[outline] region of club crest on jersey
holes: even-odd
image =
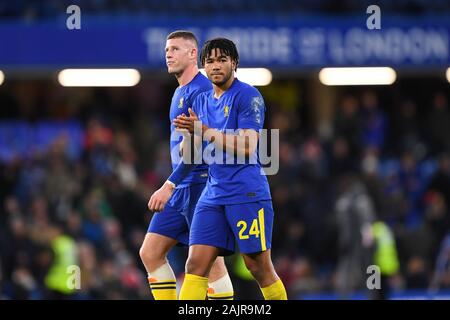
[[[226,105],[224,108],[224,117],[228,117],[229,115],[229,106]]]
[[[184,100],[183,96],[182,98],[180,98],[178,106],[178,108],[182,108],[183,106]]]

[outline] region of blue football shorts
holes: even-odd
[[[220,249],[220,255],[229,255],[235,252],[236,244],[241,253],[247,254],[265,251],[271,248],[271,244],[274,213],[271,200],[259,201],[239,204],[223,205],[214,205],[201,202],[197,204],[192,222],[189,242],[189,246],[199,244],[213,246]]]
[[[178,241],[179,245],[183,245],[187,246],[189,243],[189,233],[195,209],[199,198],[202,193],[206,183],[199,183],[188,186],[175,189],[174,192],[162,211],[154,214],[150,222],[147,232],[155,233],[169,237]]]

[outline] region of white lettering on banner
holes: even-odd
[[[325,33],[324,29],[320,28],[314,28],[310,29],[301,29],[297,34],[296,38],[298,42],[298,53],[300,56],[302,64],[321,64],[326,58],[325,47]]]
[[[384,44],[383,36],[381,32],[372,32],[371,37],[371,41],[366,42],[366,51],[372,53],[372,57],[377,60],[381,60],[390,55],[386,52],[389,52],[390,48]]]
[[[415,63],[419,63],[425,60],[427,55],[428,55],[427,49],[424,45],[427,43],[420,41],[426,37],[425,33],[422,29],[416,28],[413,29],[411,29],[410,34],[410,41],[408,45],[408,49],[411,54],[410,59]]]
[[[296,30],[288,28],[277,28],[271,29],[266,27],[246,28],[211,28],[204,30],[198,27],[186,29],[193,31],[203,41],[217,37],[227,37],[234,41],[239,49],[240,61],[259,65],[274,63],[285,65],[318,65],[327,63],[336,64],[363,64],[370,61],[389,64],[411,63],[415,64],[430,63],[447,63],[450,52],[448,31],[444,28],[420,27],[405,29],[394,27],[388,28],[384,27],[383,32],[369,30],[362,28],[352,28],[345,30],[334,28],[301,28]],[[164,61],[164,47],[169,29],[155,27],[146,29],[143,34],[143,39],[147,47],[147,57],[149,62],[158,63]]]
[[[279,55],[278,59],[282,62],[287,62],[291,60],[292,58],[292,43],[291,45],[292,34],[291,30],[287,28],[279,28],[278,30],[277,39],[277,43],[278,47],[277,50],[277,54]]]
[[[355,63],[362,63],[366,59],[365,55],[366,51],[365,44],[366,32],[361,29],[353,28],[355,29],[350,29],[346,36],[347,58],[351,61]]]
[[[376,48],[385,53],[384,59],[389,59],[395,63],[399,63],[403,60],[406,60],[406,56],[408,55],[408,52],[405,52],[403,43],[404,41],[404,34],[402,30],[397,28],[393,28],[386,31],[385,32],[384,42],[382,44],[384,48]],[[381,50],[385,49],[385,51]]]
[[[225,37],[234,41],[238,49],[241,60],[251,61],[255,63],[282,62],[280,63],[288,63],[292,61],[292,45],[291,41],[292,37],[291,30],[287,28],[281,28],[271,29],[260,27],[262,28],[211,28],[207,34],[206,39],[209,39],[217,37]]]
[[[164,60],[165,52],[165,46],[167,37],[170,32],[174,31],[167,28],[160,28],[156,27],[154,28],[149,28],[144,30],[143,35],[143,39],[147,46],[147,57],[148,61],[157,62]],[[184,30],[189,30],[195,34],[197,38],[201,38],[201,29],[192,27],[188,27]]]
[[[345,64],[360,64],[370,60],[381,61],[388,63],[400,63],[411,62],[417,64],[427,62],[435,62],[444,63],[447,61],[449,53],[449,42],[448,35],[445,29],[416,28],[405,30],[395,28],[385,29],[383,33],[377,32],[372,32],[357,28],[352,28],[345,32],[335,29],[328,32],[329,55],[332,63]]]
[[[147,59],[150,61],[159,61],[164,58],[166,38],[168,34],[168,29],[164,28],[149,28],[144,31],[143,35],[143,39],[147,46]]]
[[[329,52],[331,60],[335,62],[336,63],[345,63],[345,59],[344,46],[342,42],[342,33],[338,30],[329,30],[328,36]]]
[[[440,61],[438,62],[445,62],[450,54],[450,45],[448,36],[448,32],[444,29],[436,29],[433,33],[433,31],[428,32],[423,36],[427,39],[426,44],[427,42],[426,49],[427,55],[438,57],[440,57],[435,59]]]

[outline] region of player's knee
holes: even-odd
[[[263,279],[265,273],[263,265],[254,260],[246,260],[245,263],[246,267],[257,281]]]
[[[139,255],[142,261],[146,266],[149,261],[150,261],[150,253],[146,250],[145,250],[144,246],[141,246],[139,251]]]
[[[247,259],[245,262],[245,264],[248,270],[253,274],[253,273],[257,273],[259,271],[260,267],[256,261]]]
[[[165,260],[165,255],[160,252],[156,250],[147,250],[145,246],[141,246],[139,253],[141,260],[148,270],[153,270],[163,264],[164,264]]]
[[[185,270],[186,268],[186,273],[192,274],[200,276],[207,277],[209,273],[208,266],[208,265],[204,260],[202,257],[190,256],[187,260]]]
[[[217,257],[212,266],[212,269],[214,269],[219,272],[227,272],[227,269],[223,257]]]
[[[213,264],[209,273],[209,278],[213,280],[218,279],[219,279],[228,273],[224,260],[222,257],[218,257]]]

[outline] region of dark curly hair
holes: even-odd
[[[204,66],[206,58],[210,56],[213,49],[219,49],[221,52],[223,54],[230,57],[232,61],[236,62],[236,70],[239,63],[239,55],[236,46],[233,41],[225,38],[217,38],[206,41],[202,49],[200,58],[202,66]]]

